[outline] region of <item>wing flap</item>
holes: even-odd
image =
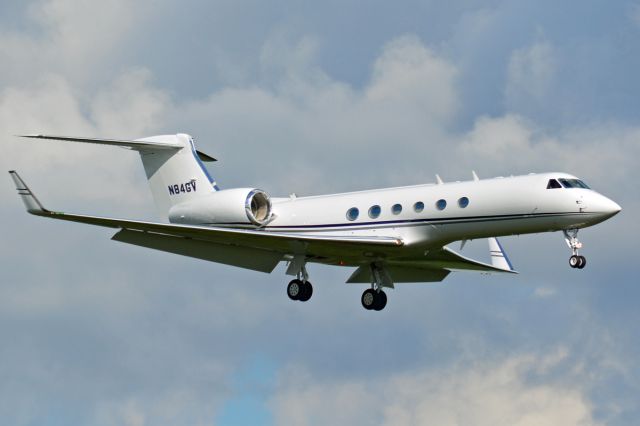
[[[393,283],[409,283],[432,282],[440,282],[446,278],[450,271],[442,268],[436,268],[409,266],[392,263],[388,263],[383,267],[390,276]],[[358,267],[346,282],[349,283],[372,283],[372,273],[369,265],[363,265]]]
[[[272,271],[283,258],[281,254],[265,250],[232,246],[174,236],[122,229],[113,236],[112,240],[180,255],[268,273]]]
[[[428,252],[424,259],[396,262],[392,264],[401,264],[410,267],[412,266],[425,268],[453,270],[465,270],[485,272],[518,273],[510,269],[506,269],[472,259],[455,252],[447,247],[444,247],[438,250]]]

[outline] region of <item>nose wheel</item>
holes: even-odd
[[[569,264],[571,268],[578,269],[583,269],[586,265],[587,262],[585,257],[579,254],[579,249],[581,249],[583,245],[577,238],[578,231],[579,230],[575,229],[563,231],[565,238],[566,243],[572,251],[572,255],[569,260]]]
[[[580,255],[572,255],[569,260],[569,263],[572,268],[583,269],[586,265],[586,259],[584,256]]]

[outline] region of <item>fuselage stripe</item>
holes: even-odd
[[[500,221],[518,219],[524,219],[540,217],[587,216],[588,212],[557,212],[555,213],[537,213],[498,215],[459,217],[431,219],[427,218],[423,219],[414,219],[390,221],[369,222],[355,223],[321,224],[309,225],[289,225],[267,226],[263,228],[265,231],[272,230],[295,230],[299,231],[310,230],[316,230],[324,228],[358,229],[386,227],[390,225],[403,226],[414,224],[419,225],[435,225],[447,223],[473,223],[493,221]],[[246,226],[250,224],[246,223],[233,222],[231,223],[208,223],[202,225],[215,226]]]

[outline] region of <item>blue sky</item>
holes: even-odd
[[[568,268],[568,251],[560,234],[548,234],[505,238],[501,241],[521,275],[511,277],[454,273],[442,284],[397,286],[385,311],[375,316],[360,307],[361,286],[343,284],[352,271],[312,265],[313,299],[306,304],[289,302],[283,266],[266,275],[114,243],[108,230],[26,216],[8,176],[0,187],[3,243],[0,252],[0,417],[15,425],[296,424],[456,424],[634,425],[640,396],[638,286],[634,267],[640,187],[635,176],[640,150],[640,42],[640,3],[629,1],[475,1],[338,2],[124,1],[3,1],[0,8],[0,130],[4,152],[0,159],[4,170],[17,169],[46,206],[59,210],[155,220],[152,201],[136,153],[106,148],[17,139],[12,134],[41,133],[131,138],[185,131],[195,136],[199,149],[221,160],[209,168],[222,187],[256,186],[276,195],[318,193],[432,182],[437,172],[446,180],[470,179],[472,168],[483,177],[558,170],[574,173],[623,206],[622,214],[581,234],[589,264],[583,272]],[[462,253],[486,259],[486,242],[474,241]]]

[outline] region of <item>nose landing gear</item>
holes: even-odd
[[[563,231],[565,238],[566,243],[572,251],[572,255],[569,260],[569,264],[571,268],[582,269],[585,267],[587,262],[585,257],[579,254],[579,249],[582,248],[582,243],[577,239],[578,229],[572,229],[568,230]]]

